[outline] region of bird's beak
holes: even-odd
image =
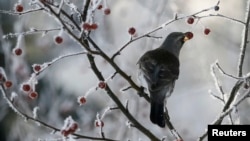
[[[183,40],[185,42],[190,39],[189,37],[185,36]]]

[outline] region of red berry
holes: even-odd
[[[193,37],[193,33],[191,32],[186,32],[185,35],[188,39],[192,39]]]
[[[22,86],[22,90],[26,92],[30,91],[31,90],[31,86],[28,84],[23,84]]]
[[[34,99],[38,97],[38,93],[36,92],[31,92],[30,94],[29,92],[29,97],[32,99]]]
[[[68,130],[63,129],[61,132],[62,135],[66,137],[70,134],[70,131]]]
[[[104,13],[105,15],[109,15],[111,12],[112,11],[108,8],[106,8],[105,10],[104,8]]]
[[[82,96],[80,97],[78,97],[78,103],[81,105],[86,103],[86,97]]]
[[[98,85],[99,88],[104,89],[106,88],[106,83],[104,81],[100,81]]]
[[[78,124],[75,122],[71,124],[70,129],[71,130],[74,132],[78,129]]]
[[[194,22],[194,18],[193,17],[189,17],[187,20],[188,25],[189,24],[193,24]]]
[[[100,10],[104,7],[100,4],[101,5],[98,5],[97,9]]]
[[[204,34],[207,35],[209,34],[211,30],[209,28],[205,28],[204,30]]]
[[[57,44],[61,44],[63,42],[63,38],[61,36],[57,36],[55,37],[55,41]]]
[[[82,28],[83,26],[83,29],[88,31],[91,30],[91,25],[88,23],[83,23]]]
[[[95,23],[94,23],[90,25],[90,29],[92,30],[96,30],[98,27],[99,26]]]
[[[130,27],[128,31],[128,32],[130,35],[134,35],[136,31],[136,30],[134,27]]]
[[[39,72],[41,69],[41,65],[35,64],[34,66],[33,64],[33,69],[35,72]]]
[[[23,52],[21,48],[14,48],[13,51],[14,54],[18,56],[22,55],[22,51]]]
[[[12,81],[7,80],[7,81],[4,82],[4,86],[7,88],[9,88],[13,85]]]
[[[96,127],[103,127],[104,126],[104,122],[102,121],[96,121],[95,124]]]
[[[15,6],[15,10],[18,12],[22,12],[24,8],[23,7],[21,4],[18,4]]]

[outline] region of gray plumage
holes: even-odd
[[[179,74],[179,54],[183,44],[185,40],[185,33],[178,32],[174,32],[169,34],[163,43],[159,48],[152,50],[146,52],[138,61],[139,69],[145,80],[146,81],[148,90],[150,94],[151,111],[150,112],[150,119],[153,123],[158,125],[161,127],[165,127],[164,112],[164,102],[165,98],[170,96],[174,89],[175,82],[178,78]]]

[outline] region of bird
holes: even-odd
[[[189,36],[193,33],[187,31],[186,33],[180,32],[171,32],[159,47],[153,50],[148,51],[142,55],[139,59],[137,63],[139,67],[139,75],[145,80],[150,97],[150,102],[151,106],[150,111],[150,119],[153,124],[157,124],[158,126],[163,128],[165,127],[164,108],[165,99],[171,95],[174,89],[175,82],[178,78],[179,74],[179,69],[180,65],[179,58],[180,51],[184,43],[193,37]]]

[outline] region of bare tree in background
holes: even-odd
[[[199,136],[186,135],[182,128],[194,130],[190,127],[177,126],[170,111],[170,119],[166,118],[167,129],[161,129],[149,122],[149,103],[150,98],[141,85],[137,82],[136,69],[136,61],[144,51],[151,49],[158,40],[162,41],[157,32],[174,31],[177,27],[181,32],[192,31],[194,36],[193,42],[201,35],[208,37],[214,32],[213,27],[205,26],[207,19],[218,19],[232,22],[243,27],[240,47],[237,51],[238,59],[237,66],[230,66],[238,74],[235,75],[223,67],[222,63],[218,60],[214,60],[210,68],[211,75],[209,77],[213,78],[218,94],[212,90],[201,92],[216,98],[216,103],[222,103],[223,107],[218,116],[213,117],[214,121],[206,124],[218,124],[227,123],[228,118],[230,124],[242,124],[238,110],[238,106],[249,97],[250,77],[245,59],[247,54],[250,13],[250,1],[245,1],[245,21],[229,15],[220,14],[223,3],[217,0],[213,5],[206,5],[206,8],[196,10],[190,14],[178,13],[179,2],[174,6],[177,12],[170,14],[170,8],[165,9],[164,5],[172,4],[171,1],[138,1],[131,14],[139,15],[144,13],[149,14],[148,23],[139,27],[132,25],[126,29],[120,28],[119,24],[126,21],[117,21],[118,16],[124,16],[130,12],[122,12],[131,5],[124,2],[116,10],[117,3],[110,0],[83,0],[79,1],[69,0],[33,0],[25,1],[20,0],[8,3],[15,9],[7,9],[3,6],[0,12],[3,20],[13,26],[14,30],[10,31],[4,23],[0,32],[1,37],[0,61],[1,106],[0,126],[1,140],[103,140],[111,141],[116,140],[195,140],[206,140],[207,132],[203,133],[206,127],[199,128]],[[82,76],[76,73],[71,67],[66,66],[71,64],[79,66]],[[75,86],[82,88],[80,93],[75,95],[76,91],[67,91],[64,87],[71,89]],[[67,81],[63,87],[57,87],[55,78],[61,81]],[[76,80],[64,79],[64,72]],[[166,18],[163,12],[173,15],[172,19]],[[155,12],[154,14],[143,11],[145,7]],[[224,78],[228,78],[231,85],[226,87],[229,83],[223,83]],[[76,82],[78,78],[83,79],[82,83]],[[118,35],[110,29],[119,30]],[[136,22],[143,17],[134,17]],[[199,32],[195,28],[201,25]],[[123,40],[124,36],[128,38],[127,42]],[[159,3],[162,7],[155,9]],[[183,22],[187,27],[179,25]],[[176,90],[182,86],[177,84]],[[182,75],[188,75],[185,70]],[[197,122],[203,122],[201,117]],[[10,19],[16,15],[17,19]],[[146,25],[153,25],[149,29]],[[115,13],[121,10],[120,15]],[[41,46],[35,49],[34,45]],[[41,59],[35,59],[38,55]],[[118,43],[119,46],[112,47]],[[185,121],[185,117],[180,118]],[[195,44],[191,41],[190,45]],[[148,29],[147,31],[141,29]]]

